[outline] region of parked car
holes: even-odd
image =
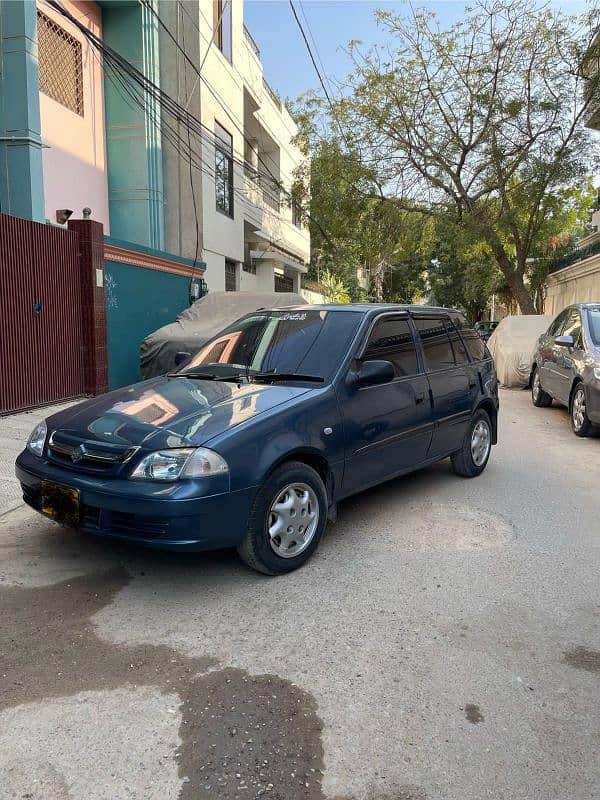
[[[534,353],[530,380],[533,405],[547,408],[554,400],[568,408],[573,432],[580,437],[589,435],[595,426],[600,426],[600,303],[588,303],[569,306],[556,317],[545,333],[540,336]]]
[[[494,364],[484,344],[458,312],[434,308],[385,305],[325,305],[256,311],[229,326],[206,344],[183,370],[94,398],[50,417],[36,427],[15,466],[26,503],[45,515],[102,536],[128,539],[169,549],[198,550],[235,546],[246,563],[265,574],[281,574],[301,566],[315,550],[341,499],[387,480],[450,456],[455,474],[471,478],[483,472],[497,437],[498,394]]]
[[[483,340],[487,342],[493,332],[498,325],[498,321],[478,321],[474,326],[474,328],[482,338]]]

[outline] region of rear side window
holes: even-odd
[[[450,320],[445,320],[445,326],[450,339],[456,364],[464,364],[469,363],[469,359],[463,343],[458,332]]]
[[[472,359],[476,361],[483,360],[490,357],[490,355],[485,343],[475,330],[467,329],[463,329],[461,333]]]
[[[416,351],[414,339],[407,319],[398,317],[386,316],[377,320],[370,335],[363,357],[364,360],[373,360],[380,359],[389,361],[393,364],[396,376],[401,377],[413,375],[418,372]]]
[[[426,369],[430,371],[439,371],[455,366],[454,350],[446,326],[446,321],[440,318],[436,319],[415,318],[414,321],[422,342]]]

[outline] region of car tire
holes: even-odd
[[[292,571],[303,565],[315,551],[326,529],[328,505],[326,489],[320,475],[311,467],[301,462],[287,462],[276,469],[265,481],[257,493],[249,518],[246,534],[237,551],[242,560],[250,567],[264,574],[274,576]]]
[[[533,372],[531,379],[531,396],[533,405],[537,407],[549,407],[552,403],[552,396],[543,390],[540,379],[538,367],[536,367]]]
[[[486,467],[491,450],[492,434],[492,427],[489,415],[484,409],[479,409],[473,415],[464,438],[462,448],[451,456],[452,469],[459,476],[471,478],[480,475]]]
[[[572,392],[569,408],[570,412],[571,427],[576,436],[585,437],[591,434],[594,428],[587,414],[587,405],[584,386],[582,383],[577,383]]]

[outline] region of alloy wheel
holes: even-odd
[[[317,497],[313,489],[307,483],[295,483],[287,486],[278,493],[270,507],[268,518],[268,532],[271,548],[279,556],[285,558],[291,558],[300,554],[308,547],[314,536],[318,526],[319,518],[319,507]]]
[[[580,387],[576,391],[573,397],[572,406],[572,417],[573,425],[576,431],[580,431],[584,424],[586,416],[586,409],[585,394],[584,390]]]
[[[474,464],[479,467],[483,465],[488,457],[491,445],[491,435],[489,426],[485,420],[480,419],[474,427],[472,432],[471,441],[471,454]]]

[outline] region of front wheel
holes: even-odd
[[[326,527],[328,506],[326,490],[320,475],[312,468],[301,462],[288,462],[277,468],[267,479],[257,494],[250,514],[245,538],[238,548],[238,554],[247,565],[258,571],[268,575],[277,575],[292,571],[305,563],[316,549]]]
[[[462,448],[451,456],[452,468],[456,474],[465,477],[475,477],[481,474],[486,467],[491,450],[492,434],[491,422],[489,416],[485,410],[479,409],[473,416],[463,441]]]
[[[586,437],[591,433],[594,427],[587,414],[587,410],[585,390],[583,384],[579,383],[574,389],[571,400],[571,414],[570,412],[572,430],[578,437]]]

